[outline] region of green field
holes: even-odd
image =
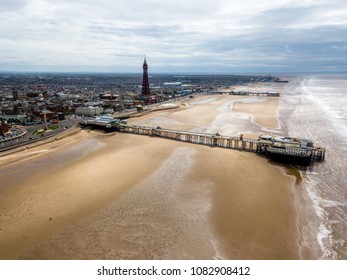
[[[60,128],[60,126],[58,125],[50,125],[52,126],[48,126],[48,130],[46,131],[43,129],[39,129],[33,132],[33,135],[44,135],[45,133],[46,132],[53,131]]]

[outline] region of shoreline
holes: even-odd
[[[1,153],[0,156],[0,167],[5,167],[10,165],[15,164],[42,156],[46,155],[48,153],[61,150],[64,150],[61,148],[67,148],[71,146],[71,145],[75,145],[87,139],[88,136],[86,132],[81,130],[80,128],[76,128],[67,133],[63,133],[54,137],[38,141],[34,143],[24,145],[20,147],[9,150]]]
[[[96,139],[103,144],[92,151],[74,151],[78,158],[69,158],[64,164],[65,154],[59,157],[58,153],[64,150],[64,146],[52,148],[52,153],[43,152],[37,157],[30,158],[18,164],[23,166],[40,161],[43,165],[50,155],[62,164],[42,175],[37,174],[12,189],[1,190],[6,196],[5,214],[17,217],[17,222],[8,228],[1,226],[0,235],[5,242],[0,245],[3,252],[0,258],[45,259],[99,259],[147,259],[209,259],[223,257],[229,259],[299,259],[306,254],[300,254],[300,234],[298,230],[301,212],[297,204],[297,185],[295,177],[287,173],[284,167],[267,163],[265,159],[256,155],[232,150],[219,149],[155,138],[117,133],[104,137],[88,134],[84,140]],[[168,128],[209,129],[221,113],[233,114],[233,107],[221,112],[219,107],[235,98],[228,96],[211,96],[203,95],[191,101],[192,105],[184,104],[182,109],[154,112],[148,115],[132,119],[130,123],[159,125]],[[261,102],[263,106],[269,106],[272,116],[279,106],[270,102]],[[28,235],[25,244],[16,244],[23,234]],[[166,245],[162,248],[155,246],[154,240]],[[17,201],[17,208],[13,209],[10,202]],[[94,144],[90,142],[85,147],[89,150]],[[10,220],[2,215],[1,222]],[[105,250],[109,247],[113,249],[108,254]],[[178,250],[174,254],[170,245]],[[39,193],[44,200],[35,196]],[[29,221],[36,226],[28,226]],[[241,108],[239,113],[248,110]],[[71,149],[76,146],[71,142]],[[42,214],[43,206],[46,212]],[[89,244],[95,244],[89,249]]]

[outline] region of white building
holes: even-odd
[[[76,115],[85,116],[96,116],[101,114],[102,112],[103,114],[103,108],[101,107],[94,107],[90,106],[88,107],[79,107],[75,109],[75,111]]]
[[[164,82],[163,85],[164,88],[181,88],[182,84],[181,82]]]

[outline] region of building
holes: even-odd
[[[182,87],[182,83],[180,82],[164,82],[163,85],[164,88],[169,88],[180,89]]]
[[[150,94],[149,82],[148,75],[148,66],[145,57],[143,65],[143,73],[142,90],[141,95],[144,96],[149,96]]]
[[[18,101],[19,97],[18,99],[18,94],[17,89],[14,88],[12,89],[13,101]]]
[[[60,112],[58,112],[58,120],[65,120],[65,116],[64,113]]]
[[[100,117],[96,117],[93,119],[86,119],[81,121],[80,124],[81,125],[86,126],[90,126],[90,125],[99,127],[110,128],[115,127],[113,126],[118,125],[121,123],[126,123],[126,121],[121,121],[120,119],[116,119],[114,118],[110,115],[105,115]]]
[[[117,94],[108,93],[106,94],[100,94],[99,96],[101,101],[102,100],[106,100],[111,101],[109,100],[114,100],[116,101],[120,99],[120,96]]]
[[[76,115],[85,116],[96,116],[101,114],[102,112],[103,114],[103,108],[101,107],[94,107],[90,106],[88,107],[79,107],[75,109],[75,111]]]
[[[0,121],[0,136],[4,136],[6,132],[7,133],[9,131],[9,127],[7,123],[7,121],[3,120],[4,121]]]
[[[26,122],[26,120],[27,116],[25,115],[16,114],[12,114],[10,115],[3,115],[2,118],[3,118],[9,123],[25,124]]]
[[[162,98],[162,96],[157,94],[152,94],[150,93],[150,89],[148,75],[148,65],[145,57],[143,65],[143,77],[141,95],[137,98],[142,101],[146,104],[152,104],[156,103],[161,102]]]

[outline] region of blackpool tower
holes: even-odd
[[[148,66],[145,57],[143,65],[143,73],[142,90],[142,95],[147,96],[151,95],[150,94],[149,82],[148,77]]]

